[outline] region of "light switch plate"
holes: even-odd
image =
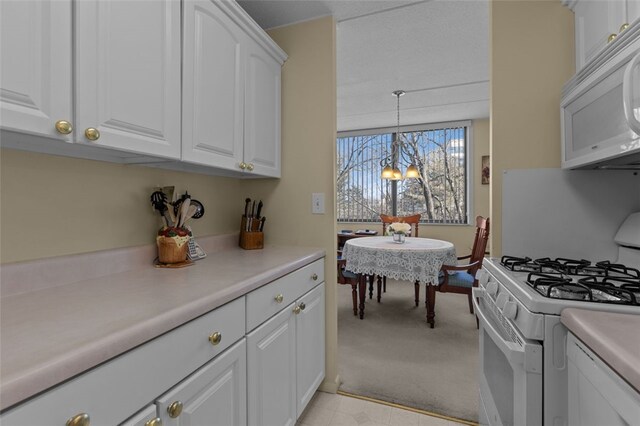
[[[325,212],[325,202],[324,193],[313,193],[312,196],[312,214],[324,214]]]

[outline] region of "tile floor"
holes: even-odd
[[[331,394],[318,391],[305,410],[296,425],[301,426],[375,426],[379,425],[396,426],[453,426],[462,425],[459,423],[382,404],[337,394]]]

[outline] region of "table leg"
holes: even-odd
[[[420,288],[419,281],[415,281],[414,285],[415,289],[415,306],[418,307],[419,305],[419,300]]]
[[[358,274],[359,294],[359,318],[363,320],[364,312],[364,308],[366,296],[366,278],[364,274]]]
[[[430,285],[430,283],[427,283],[426,287],[427,301],[426,299],[427,311],[427,321],[430,325],[431,328],[434,328],[435,320],[435,308],[436,288],[434,285]]]
[[[368,278],[369,282],[369,299],[372,299],[373,293],[373,289],[374,285],[373,281],[373,276],[369,276]]]

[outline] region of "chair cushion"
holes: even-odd
[[[462,271],[450,271],[448,279],[448,285],[469,288],[473,287],[474,280],[475,280],[474,276],[466,272]],[[439,284],[444,284],[444,272],[441,271],[439,274]]]
[[[347,279],[354,279],[358,276],[356,274],[351,271],[345,270],[343,270],[342,273],[343,277]]]

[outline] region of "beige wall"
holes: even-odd
[[[474,120],[472,124],[473,134],[471,145],[473,158],[472,184],[472,217],[479,215],[487,217],[490,211],[489,185],[482,185],[480,176],[481,166],[481,157],[489,154],[489,148],[490,144],[489,133],[490,124],[488,119]],[[451,241],[455,246],[459,256],[468,254],[473,244],[475,229],[473,219],[471,225],[420,225],[419,236]],[[372,229],[381,233],[382,228],[380,223],[346,223],[340,222],[337,230],[346,229],[356,230],[361,229]]]
[[[237,231],[243,203],[241,181],[234,179],[176,172],[138,166],[123,165],[2,149],[0,155],[0,262],[5,263],[154,243],[154,234],[161,225],[158,212],[152,211],[149,197],[156,185],[175,185],[180,194],[185,190],[205,205],[205,217],[191,221],[195,236],[216,235]]]
[[[245,183],[249,196],[263,199],[265,206],[264,214],[268,217],[266,239],[267,243],[322,247],[328,254],[325,271],[326,293],[326,377],[323,389],[331,391],[337,390],[337,316],[336,293],[336,267],[333,255],[336,245],[334,195],[335,180],[336,100],[335,23],[332,18],[328,17],[269,31],[270,35],[289,56],[283,68],[282,105],[283,128],[282,137],[282,178],[278,180],[262,180]],[[325,215],[311,215],[311,197],[314,192],[325,193]]]
[[[573,74],[575,69],[573,13],[558,1],[500,1],[492,0],[490,15],[490,82],[491,158],[491,212],[492,224],[491,251],[494,256],[501,255],[502,172],[508,169],[560,167],[560,112],[559,108],[562,86]]]

